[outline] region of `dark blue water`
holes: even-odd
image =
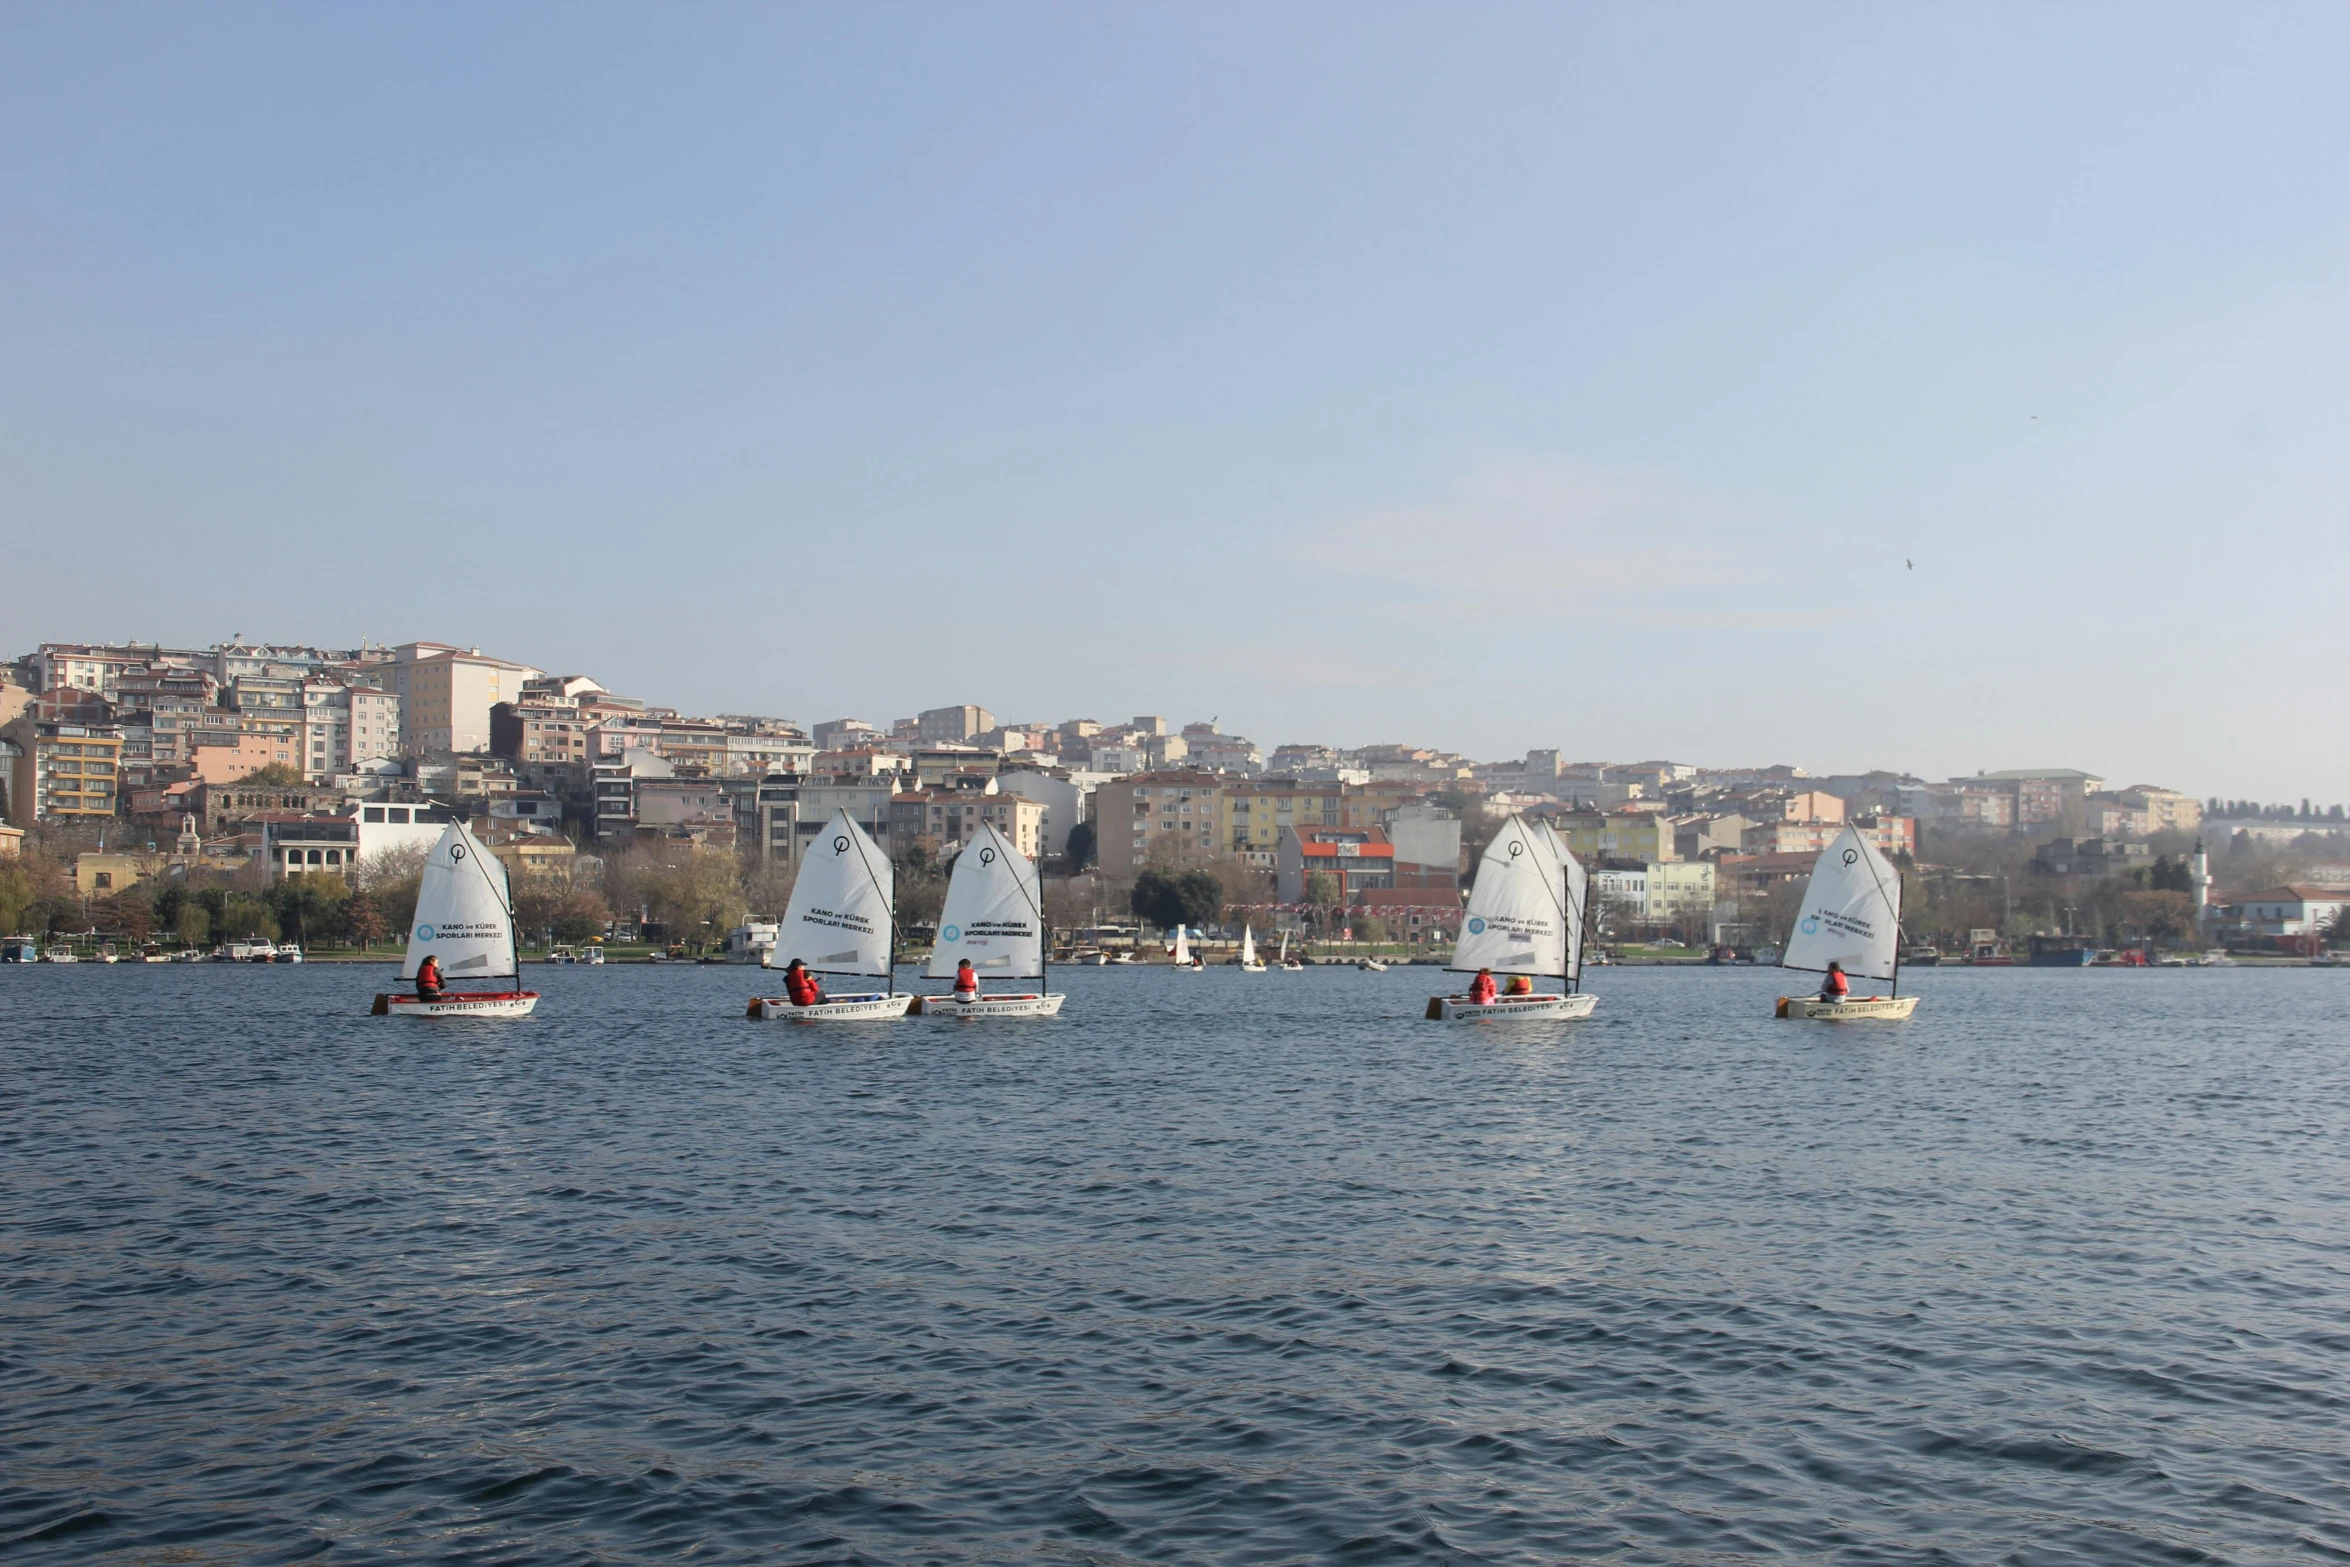
[[[2350,972],[1927,972],[1909,1026],[1773,1023],[1773,972],[1599,970],[1591,1023],[1474,1028],[1417,1021],[1430,973],[1071,971],[1058,1023],[813,1028],[742,1021],[750,975],[718,969],[543,969],[537,1018],[438,1025],[363,1015],[388,969],[0,969],[0,1554],[23,1561],[1456,1562],[2279,1562],[2350,1555]]]

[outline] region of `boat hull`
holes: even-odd
[[[935,996],[916,997],[910,1010],[912,1015],[959,1020],[992,1018],[1056,1017],[1067,997],[1063,994],[1047,994],[983,994],[975,997]]]
[[[1903,1020],[1909,1018],[1917,1006],[1918,997],[1850,997],[1840,1001],[1822,1001],[1815,997],[1779,997],[1775,1015],[1780,1019],[1801,1020]]]
[[[440,998],[428,1001],[409,994],[378,994],[372,1014],[426,1018],[464,1017],[481,1018],[522,1017],[531,1013],[540,998],[537,992],[515,991],[511,992],[444,993]]]
[[[1491,1003],[1475,1002],[1465,995],[1431,997],[1426,1017],[1430,1020],[1474,1022],[1526,1020],[1530,1019],[1571,1020],[1591,1017],[1598,999],[1595,994],[1586,992],[1569,995],[1541,994],[1516,997],[1498,997]]]
[[[746,1015],[764,1020],[786,1020],[804,1023],[895,1020],[905,1016],[915,998],[910,992],[891,995],[872,993],[837,997],[809,1006],[796,1006],[786,997],[754,998]]]

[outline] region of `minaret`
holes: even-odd
[[[2199,838],[2196,842],[2190,868],[2190,881],[2199,925],[2209,918],[2210,884],[2207,853],[2203,841]]]

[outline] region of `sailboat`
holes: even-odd
[[[928,972],[930,978],[952,978],[966,958],[982,980],[992,975],[1010,979],[1037,979],[1040,989],[1035,993],[920,996],[911,1003],[914,1014],[933,1017],[1048,1017],[1058,1015],[1066,996],[1042,992],[1048,958],[1041,906],[1041,879],[1034,863],[1017,851],[992,824],[983,824],[979,833],[955,858]]]
[[[1264,973],[1267,966],[1258,955],[1253,938],[1253,926],[1244,925],[1243,942],[1236,962],[1244,973]]]
[[[1848,826],[1816,860],[1796,924],[1779,959],[1781,968],[1824,973],[1832,960],[1853,980],[1886,980],[1894,987],[1890,996],[1849,996],[1837,1002],[1812,997],[1779,997],[1776,1016],[1791,1019],[1906,1019],[1914,1012],[1918,998],[1898,996],[1901,881],[1897,870],[1853,827]]]
[[[1291,933],[1284,929],[1276,966],[1285,971],[1302,971],[1305,967],[1303,961],[1289,957],[1289,948]]]
[[[486,851],[461,822],[452,821],[437,840],[425,864],[400,977],[412,982],[426,957],[437,957],[446,990],[428,1001],[413,994],[377,994],[372,1014],[423,1017],[521,1017],[533,1011],[540,994],[520,988],[514,919],[506,867]],[[462,990],[453,987],[467,982],[488,987]]]
[[[1488,968],[1496,975],[1561,975],[1562,992],[1496,996],[1492,1002],[1476,1002],[1466,995],[1432,996],[1425,1015],[1431,1020],[1578,1019],[1592,1015],[1597,997],[1580,989],[1588,895],[1588,874],[1547,823],[1530,823],[1514,813],[1495,835],[1482,856],[1449,970],[1472,973]]]
[[[796,958],[814,973],[885,978],[886,991],[833,995],[810,1006],[797,1006],[787,997],[753,997],[748,1016],[809,1022],[903,1018],[914,997],[894,992],[894,866],[846,810],[838,810],[804,858],[774,945],[766,950],[761,967],[780,971]]]
[[[1203,964],[1191,953],[1185,925],[1179,923],[1176,930],[1172,959],[1174,966],[1180,971],[1198,972]]]

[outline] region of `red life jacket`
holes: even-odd
[[[814,1005],[818,996],[818,986],[810,973],[804,968],[786,970],[786,987],[788,999],[796,1006]]]
[[[1840,971],[1830,971],[1825,976],[1823,983],[1823,992],[1839,997],[1846,995],[1850,989],[1846,975]]]
[[[1494,979],[1488,974],[1480,974],[1474,978],[1470,986],[1469,995],[1472,1002],[1481,1004],[1493,1002],[1497,993]]]
[[[955,978],[954,989],[957,994],[976,993],[979,988],[975,970],[968,968],[959,968]]]

